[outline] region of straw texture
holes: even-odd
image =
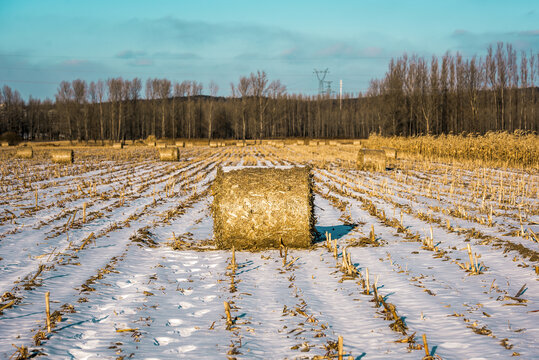
[[[56,163],[73,163],[74,159],[74,154],[72,149],[60,149],[58,150],[52,150],[51,153],[51,160]]]
[[[160,148],[158,149],[159,153],[159,156],[161,161],[178,161],[179,159],[179,153],[178,148],[174,147],[167,147],[165,148]]]
[[[385,150],[362,149],[358,152],[358,156],[357,163],[358,167],[365,169],[373,169],[379,171],[384,171],[386,168],[386,155],[384,151]]]
[[[286,169],[266,168],[248,168],[223,172],[220,168],[212,188],[214,199],[212,206],[212,212],[214,220],[214,236],[217,247],[223,249],[232,248],[254,250],[279,247],[281,238],[286,247],[304,248],[311,246],[314,230],[314,219],[312,185],[312,177],[309,167],[294,167]]]

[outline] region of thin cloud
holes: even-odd
[[[131,64],[135,66],[139,66],[144,67],[152,66],[154,64],[153,60],[146,58],[143,58],[139,59],[135,59]]]
[[[539,30],[533,30],[506,32],[501,32],[497,33],[493,32],[483,33],[476,33],[460,29],[454,31],[449,37],[456,42],[455,50],[462,51],[470,55],[485,53],[488,46],[500,42],[509,43],[513,45],[516,51],[526,51],[539,49]]]
[[[70,59],[62,62],[61,64],[65,66],[78,66],[87,64],[88,62],[87,60],[75,59]]]
[[[147,55],[146,54],[146,52],[144,51],[124,50],[115,55],[117,58],[124,59],[132,59]]]

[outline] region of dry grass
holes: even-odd
[[[513,133],[501,132],[492,132],[482,136],[471,134],[466,136],[458,135],[423,136],[407,138],[403,137],[384,137],[372,135],[365,142],[365,146],[372,148],[392,147],[399,152],[429,160],[441,160],[454,159],[460,161],[479,161],[490,166],[513,167],[524,167],[539,168],[539,139],[537,135],[518,132]]]

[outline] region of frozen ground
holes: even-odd
[[[46,161],[2,160],[0,194],[0,359],[7,359],[23,346],[38,357],[84,359],[107,358],[269,359],[335,357],[337,338],[342,335],[345,355],[358,359],[416,359],[424,357],[422,334],[426,335],[431,356],[446,359],[539,358],[539,321],[538,244],[532,233],[539,233],[539,174],[497,169],[472,169],[451,165],[401,161],[395,169],[382,173],[363,172],[343,165],[341,161],[318,163],[312,149],[298,146],[281,149],[265,146],[241,148],[194,148],[184,151],[180,163],[162,163],[147,155],[135,160],[101,160],[88,156],[72,165],[53,165]],[[318,239],[311,250],[290,250],[284,260],[280,251],[236,252],[237,269],[230,268],[232,253],[212,249],[211,192],[209,188],[219,166],[285,166],[309,163],[313,166]],[[465,270],[468,244],[478,257],[479,274]],[[44,293],[50,292],[53,329],[47,333]],[[350,255],[353,271],[342,268],[344,250]],[[227,324],[223,302],[231,304],[232,324]],[[327,244],[325,235],[330,233],[335,243]],[[375,302],[374,289],[384,302]],[[182,246],[173,250],[173,239]]]

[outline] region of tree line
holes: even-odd
[[[59,84],[54,100],[30,98],[25,102],[18,92],[5,85],[0,92],[0,133],[13,132],[28,140],[62,140],[96,141],[138,139],[153,135],[159,138],[217,138],[256,139],[286,137],[331,138],[362,138],[370,134],[415,136],[420,134],[477,133],[521,130],[538,132],[538,91],[536,84],[539,71],[539,54],[516,52],[511,44],[500,43],[488,47],[486,56],[465,58],[459,53],[427,58],[416,55],[391,58],[384,78],[372,80],[366,93],[305,95],[288,93],[285,85],[278,80],[270,81],[264,70],[240,77],[237,82],[230,84],[230,96],[218,97],[219,86],[211,81],[205,95],[203,84],[196,81],[173,81],[166,79],[135,79],[111,78],[88,83],[83,80],[63,81]]]

